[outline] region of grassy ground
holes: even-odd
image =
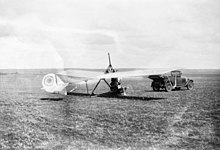
[[[40,90],[41,86],[41,80],[44,73],[28,72],[29,73],[3,74],[0,77],[0,92],[1,96],[0,103],[0,149],[66,149],[220,149],[220,127],[220,114],[219,110],[220,106],[220,75],[205,75],[199,74],[189,75],[195,82],[195,89],[191,91],[185,90],[167,92],[153,92],[150,87],[150,79],[139,79],[135,81],[128,80],[124,80],[123,85],[128,86],[128,98],[99,97],[90,97],[80,94],[63,96],[48,94]],[[106,84],[101,84],[96,93],[108,92]],[[81,86],[76,92],[80,93],[85,92],[85,87]]]

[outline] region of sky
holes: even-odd
[[[194,69],[220,69],[220,0],[109,0],[8,0],[0,0],[0,68],[5,69],[13,68],[18,69],[41,68],[60,68],[64,67],[73,68],[106,68],[108,65],[108,60],[107,53],[110,52],[112,61],[112,65],[116,68],[170,68],[174,67]]]

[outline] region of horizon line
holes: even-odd
[[[52,68],[0,68],[0,70],[29,70],[40,69],[44,70],[49,69],[87,69],[89,70],[98,69],[102,70],[100,69],[107,69],[105,68],[89,68],[75,67],[76,68],[72,67],[68,67],[60,68],[50,67]],[[176,70],[220,70],[220,68],[179,68],[179,69]],[[131,68],[126,67],[123,67],[119,68],[115,68],[118,69],[167,69],[169,68],[151,68],[135,67],[129,67]],[[172,67],[169,69],[175,68],[176,68],[178,67]]]

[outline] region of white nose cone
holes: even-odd
[[[50,93],[64,93],[61,91],[65,91],[65,89],[68,84],[69,83],[64,83],[59,77],[54,74],[48,74],[44,76],[42,80],[42,85],[44,90]],[[65,94],[67,93],[65,92],[64,92]]]
[[[43,88],[41,88],[48,92],[52,92],[55,88],[56,86],[55,82],[56,83],[55,79],[56,80],[55,74],[48,74],[44,76],[42,80],[42,82]]]

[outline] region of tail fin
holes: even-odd
[[[111,63],[110,54],[108,52],[109,65],[106,70],[105,73],[105,74],[110,73],[116,72],[116,70],[112,67]]]
[[[109,52],[108,54],[109,64],[109,66],[113,66],[111,64],[111,60]]]

